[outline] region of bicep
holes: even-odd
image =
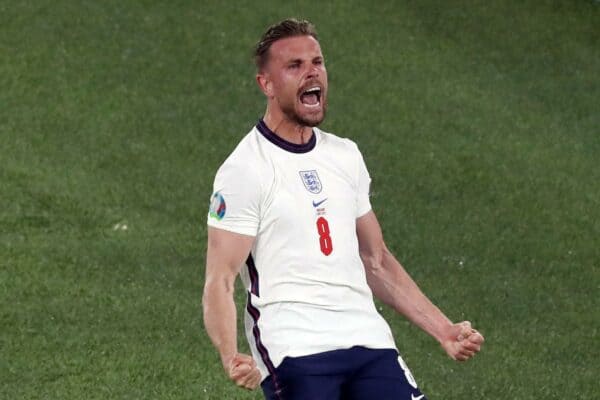
[[[359,245],[359,251],[362,258],[367,257],[372,257],[378,254],[380,254],[385,247],[382,232],[376,216],[372,210],[356,219],[356,228]]]
[[[206,261],[206,283],[208,284],[214,280],[225,280],[229,282],[233,282],[236,276],[240,271],[250,252],[254,241],[254,237],[208,226],[208,239]]]

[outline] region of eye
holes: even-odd
[[[289,69],[296,69],[300,67],[300,63],[296,63],[298,62],[290,64],[288,66]]]

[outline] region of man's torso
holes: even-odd
[[[264,377],[287,356],[300,356],[360,345],[373,348],[395,348],[394,342],[388,326],[375,309],[358,251],[355,220],[370,210],[368,198],[368,175],[360,154],[353,142],[314,129],[314,143],[303,146],[289,146],[277,140],[265,125],[258,124],[241,142],[218,172],[214,190],[222,195],[225,203],[232,199],[222,220],[209,217],[209,225],[233,231],[240,225],[244,228],[236,232],[255,236],[255,241],[246,266],[240,275],[249,294],[245,324],[249,342]],[[246,210],[243,204],[252,204]]]

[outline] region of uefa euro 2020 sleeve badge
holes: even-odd
[[[218,192],[217,192],[212,195],[210,203],[209,212],[209,216],[219,221],[222,220],[225,215],[226,209],[226,205],[224,197]]]

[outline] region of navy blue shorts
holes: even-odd
[[[406,365],[399,358],[396,349],[369,349],[362,347],[354,347],[350,349],[338,350],[301,357],[286,357],[273,373],[262,382],[261,386],[267,400],[425,400]]]

